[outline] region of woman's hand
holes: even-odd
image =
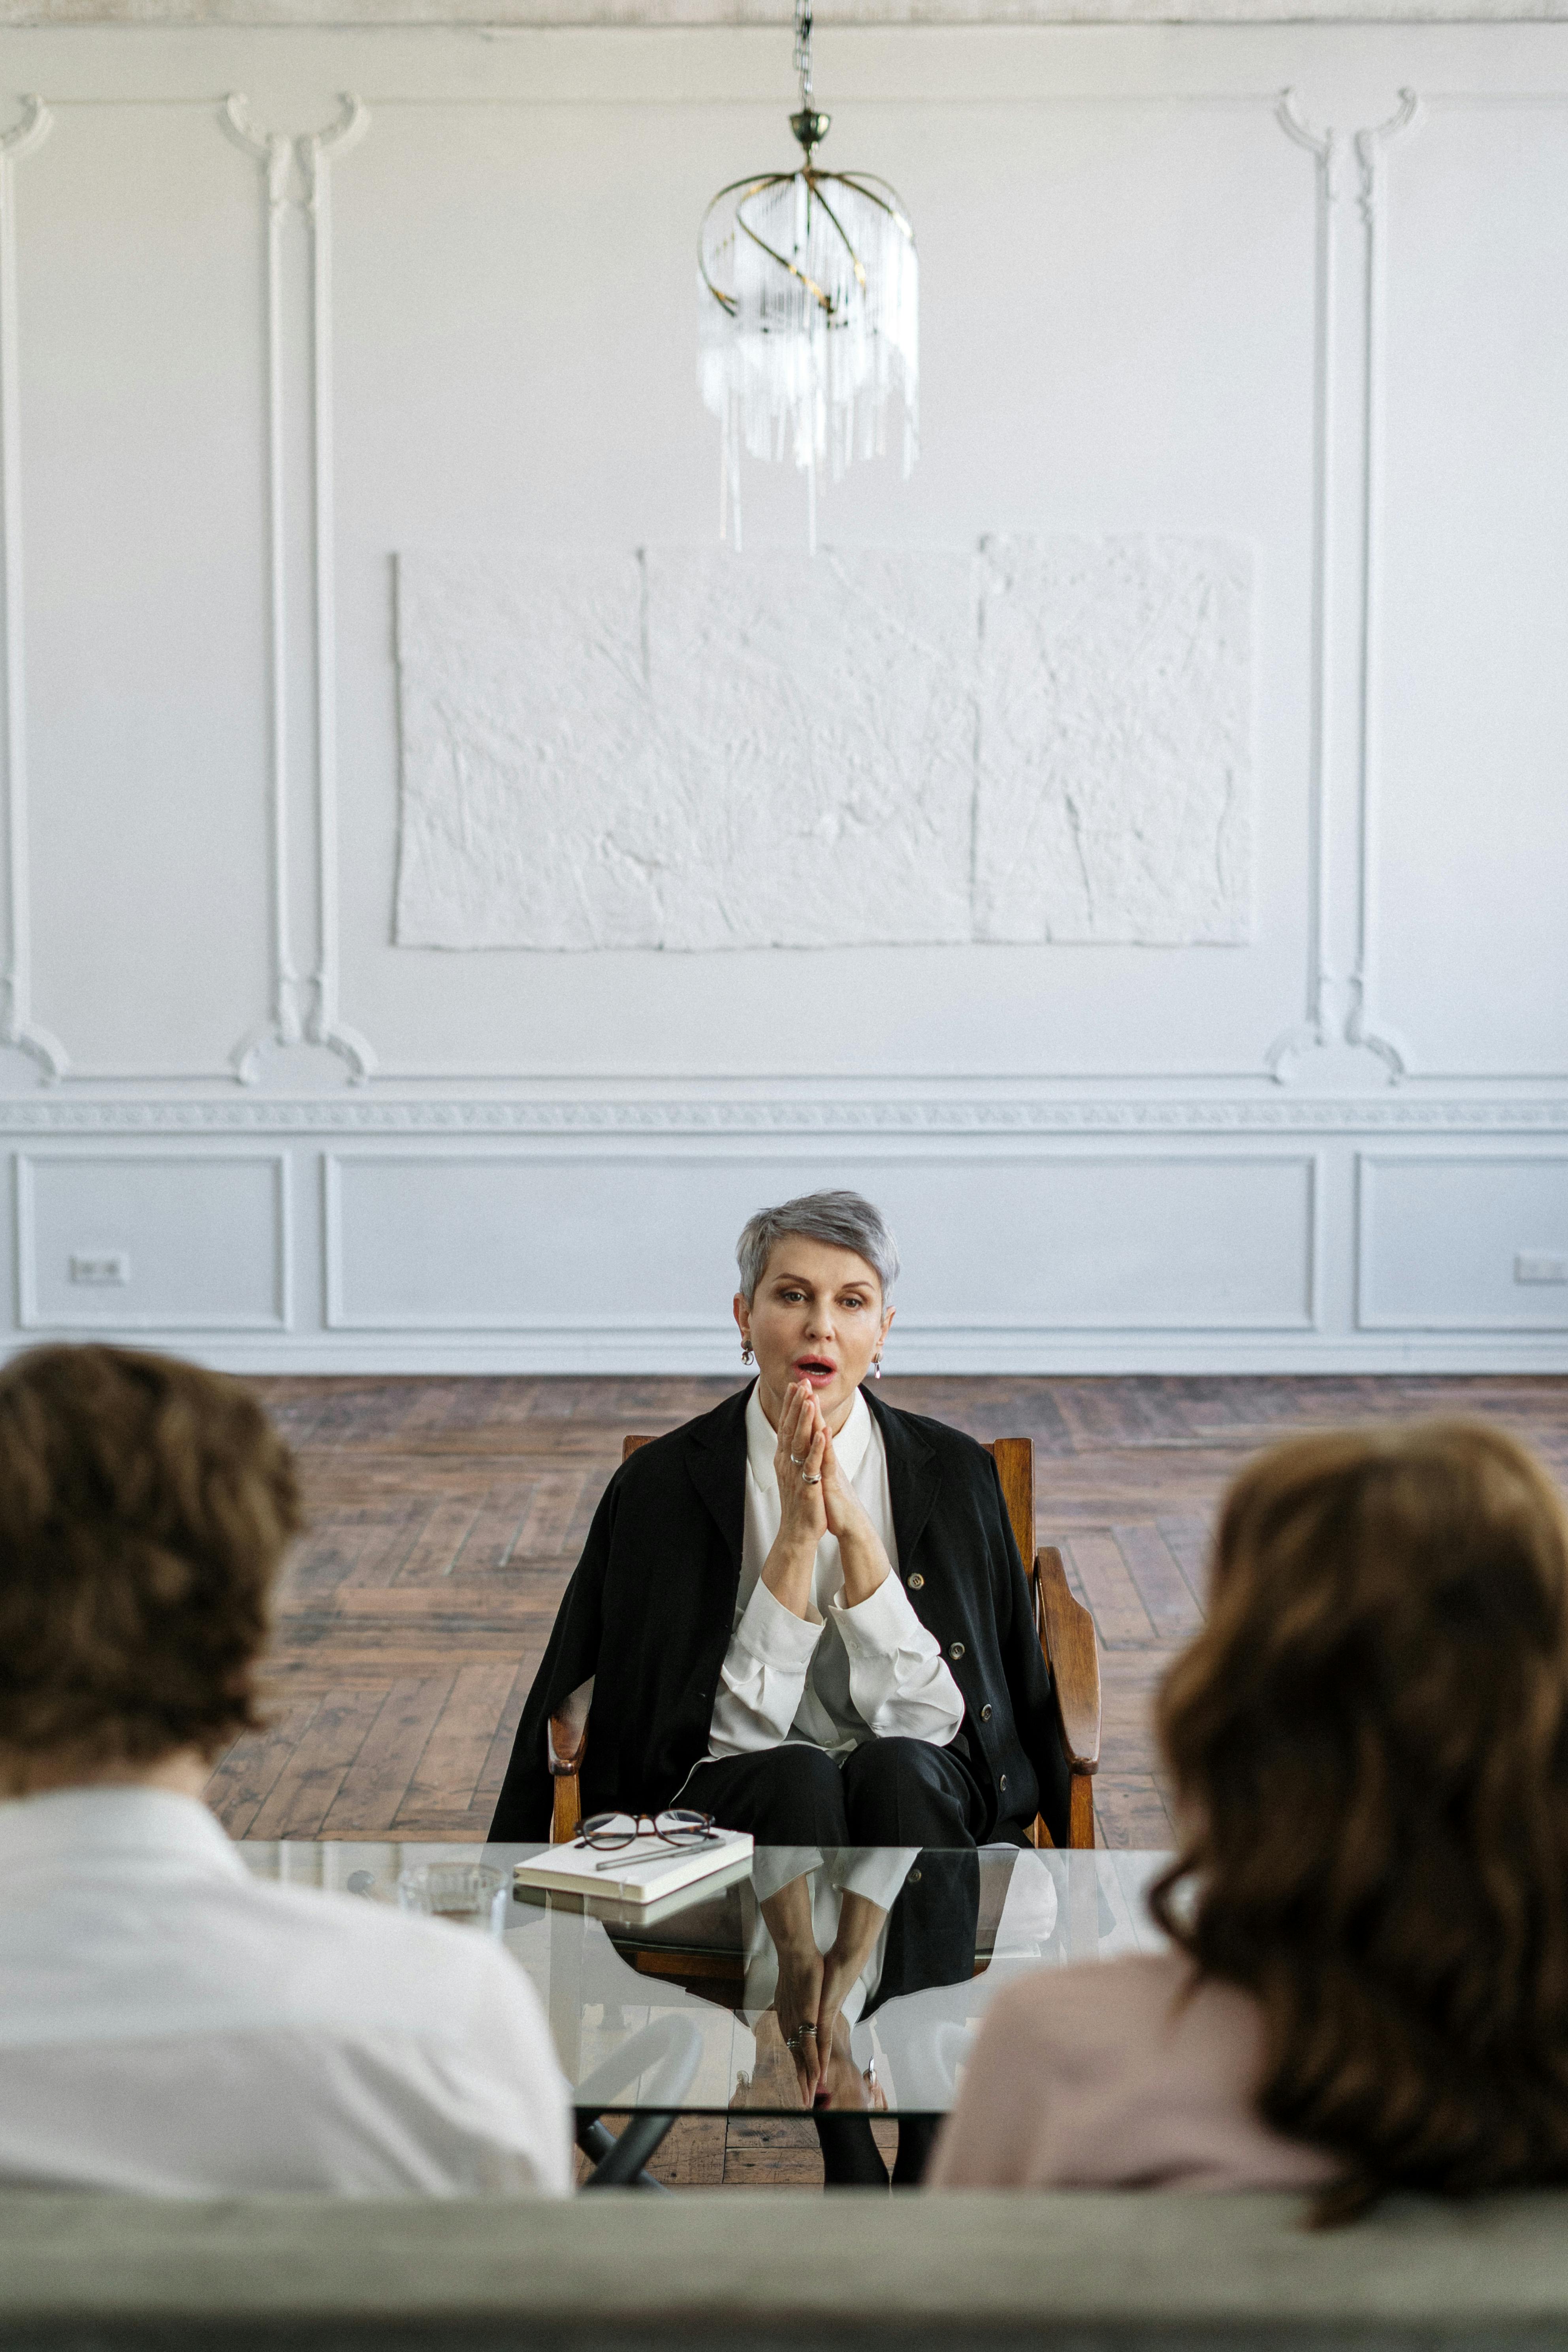
[[[810,1884],[803,1874],[759,1904],[763,1923],[773,1940],[777,1959],[777,1978],[774,2005],[781,2032],[795,2065],[804,2105],[812,2106],[821,2071],[814,2030],[820,2000],[824,1965],[815,1937]]]
[[[828,1437],[808,1382],[792,1384],[779,1420],[774,1463],[780,1502],[780,1529],[763,1570],[763,1581],[783,1605],[803,1620],[807,1615],[817,1546],[827,1530],[822,1467]]]
[[[850,2028],[840,2016],[836,2022],[834,2036],[822,2059],[819,2089],[826,2092],[828,2109],[885,2111],[888,2098],[869,2068],[864,2073],[857,2066],[850,2048]]]
[[[858,1893],[847,1892],[842,1895],[838,1928],[833,1946],[824,1960],[816,2020],[820,2071],[825,2071],[840,2026],[843,2004],[868,1964],[888,1915],[884,1909]]]
[[[891,1571],[890,1560],[853,1485],[841,1470],[831,1437],[825,1438],[822,1490],[826,1528],[838,1540],[844,1574],[845,1602],[852,1607],[872,1596]]]
[[[795,2066],[803,2105],[812,2107],[824,2067],[816,2032],[824,1969],[822,1957],[814,1948],[787,1953],[781,1949],[774,2004],[781,2035]]]

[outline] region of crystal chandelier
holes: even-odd
[[[805,156],[801,168],[740,180],[723,188],[706,208],[700,235],[700,385],[704,404],[721,422],[721,536],[741,546],[740,459],[742,446],[754,457],[781,460],[788,454],[807,476],[807,542],[815,552],[817,473],[826,464],[837,480],[852,459],[886,454],[889,404],[902,396],[902,466],[906,478],[916,456],[918,405],[918,262],[912,230],[895,190],[873,174],[820,170],[816,157],[831,119],[813,107],[810,0],[796,0],[795,65],[799,77],[799,110],[789,121]]]

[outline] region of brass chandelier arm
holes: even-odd
[[[759,194],[793,177],[792,173],[776,173],[755,178],[745,178],[728,184],[718,191],[705,209],[700,225],[699,240],[699,269],[702,282],[719,303],[729,314],[733,315],[737,307],[734,298],[727,295],[714,283],[708,270],[705,247],[708,225],[714,212],[726,198],[742,190],[742,202],[747,196]]]
[[[742,207],[746,200],[743,196],[736,205],[735,226],[759,249],[798,282],[815,298],[825,313],[831,318],[834,308],[832,299],[816,282],[756,233],[746,221]],[[855,258],[851,247],[851,259]]]
[[[819,283],[759,235],[745,218],[744,206],[749,200],[801,176],[805,179],[809,198],[815,198],[842,242],[861,290],[867,284],[865,268],[848,234],[821,190],[824,181],[845,180],[845,184],[857,185],[843,174],[769,174],[752,181],[736,182],[721,190],[705,211],[700,230],[699,249],[700,271],[705,285],[730,315],[735,315],[736,301],[715,286],[706,266],[705,239],[707,226],[716,206],[737,190],[742,191],[735,206],[734,226],[776,266],[803,287],[830,320],[835,314],[835,302]],[[896,220],[900,216],[868,189],[860,192]]]
[[[830,175],[888,214],[914,247],[916,242],[911,224],[902,207],[902,200],[890,184],[876,175],[863,175],[850,171]],[[890,202],[876,193],[878,188],[886,189]]]
[[[810,191],[831,224],[840,236],[852,266],[858,284],[863,293],[866,289],[867,280],[865,268],[847,231],[821,191],[820,183],[812,183]],[[829,178],[844,175],[823,175]]]

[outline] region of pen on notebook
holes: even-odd
[[[617,1854],[610,1860],[595,1864],[595,1874],[623,1870],[629,1864],[640,1871],[648,1868],[660,1869],[668,1867],[686,1858],[683,1852],[658,1857],[628,1857],[626,1853]]]

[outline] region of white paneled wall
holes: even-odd
[[[823,494],[830,545],[965,556],[985,539],[1185,537],[1250,551],[1254,883],[1250,931],[1235,943],[456,951],[396,944],[400,760],[395,592],[400,555],[497,563],[711,545],[718,450],[695,390],[694,227],[715,186],[785,154],[790,43],[780,28],[415,29],[81,25],[7,32],[0,113],[0,452],[5,866],[0,1134],[12,1200],[11,1333],[133,1334],[237,1365],[311,1368],[728,1369],[733,1233],[761,1202],[826,1181],[859,1184],[893,1217],[908,1265],[889,1360],[923,1370],[1568,1366],[1568,25],[830,26],[817,43],[832,159],[884,172],[907,198],[922,249],[922,456],[912,480],[868,466]],[[747,468],[748,544],[798,546],[804,495],[794,474]],[[875,860],[839,871],[826,848],[821,891],[875,898]],[[784,882],[759,846],[749,883],[762,909]]]

